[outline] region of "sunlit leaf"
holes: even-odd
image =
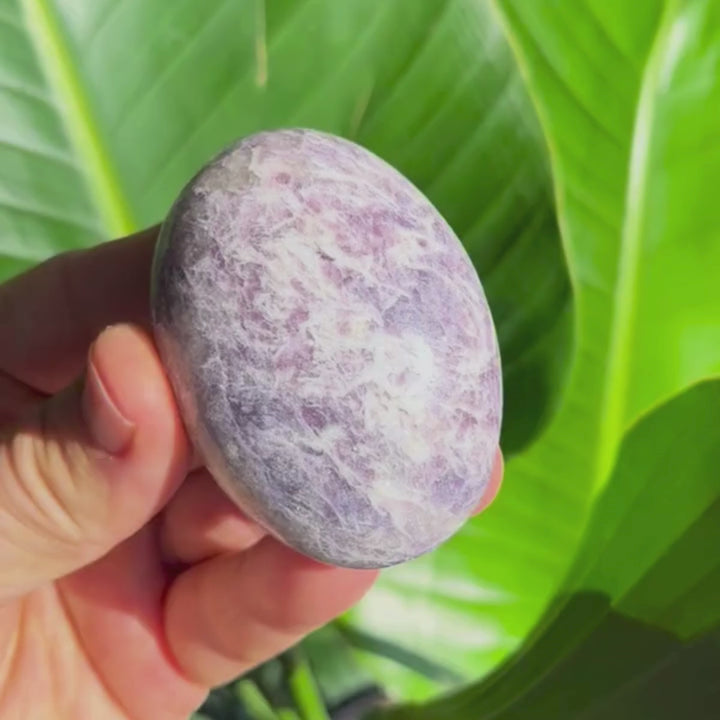
[[[509,463],[505,504],[528,474],[583,497],[587,511],[567,516],[568,507],[537,498],[533,509],[582,539],[582,546],[546,617],[516,657],[484,683],[411,715],[423,718],[494,718],[716,717],[720,712],[717,688],[720,573],[718,566],[720,487],[718,463],[720,397],[717,383],[705,381],[720,374],[720,328],[720,207],[712,191],[720,179],[720,155],[716,153],[720,112],[720,6],[711,0],[641,3],[602,0],[574,2],[503,0],[496,4],[537,106],[551,153],[559,215],[575,299],[575,352],[565,399],[548,430],[530,449]],[[520,534],[515,524],[507,532],[547,547],[543,533]],[[387,716],[406,717],[404,708]]]

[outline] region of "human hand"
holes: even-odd
[[[184,720],[203,701],[210,687],[223,683],[285,649],[359,600],[375,579],[376,572],[328,567],[299,555],[267,535],[230,502],[203,468],[193,467],[192,452],[163,369],[148,334],[148,290],[155,229],[133,237],[53,259],[0,287],[0,716],[5,720]],[[479,511],[492,501],[501,483],[501,455]]]

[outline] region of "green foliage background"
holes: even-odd
[[[506,484],[498,503],[435,553],[386,573],[368,600],[304,649],[326,700],[376,678],[403,705],[377,712],[381,718],[707,718],[720,716],[720,217],[720,4],[713,0],[219,0],[0,0],[0,280],[61,250],[88,245],[160,221],[181,186],[216,151],[235,138],[261,128],[300,125],[333,131],[361,142],[401,169],[432,199],[462,238],[482,277],[496,320],[504,364]],[[307,662],[294,656],[277,671],[282,678],[306,677]],[[251,694],[274,683],[258,676],[236,689],[251,707]],[[330,655],[349,668],[343,679],[326,660]],[[460,681],[471,685],[435,699]]]

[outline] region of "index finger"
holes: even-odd
[[[75,251],[59,255],[0,286],[0,371],[43,393],[54,393],[69,384],[82,370],[90,342],[108,325],[127,322],[147,327],[149,323],[149,289],[152,258],[159,227],[153,227],[134,236],[106,243],[90,249]]]

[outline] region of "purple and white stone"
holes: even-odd
[[[477,504],[489,479],[498,441],[502,401],[499,352],[493,323],[479,279],[459,240],[433,206],[408,180],[379,158],[349,141],[314,131],[288,130],[256,134],[239,142],[207,165],[183,191],[162,228],[153,271],[153,318],[157,342],[190,435],[223,490],[270,532],[302,553],[331,564],[364,568],[390,566],[429,551],[455,532]]]

